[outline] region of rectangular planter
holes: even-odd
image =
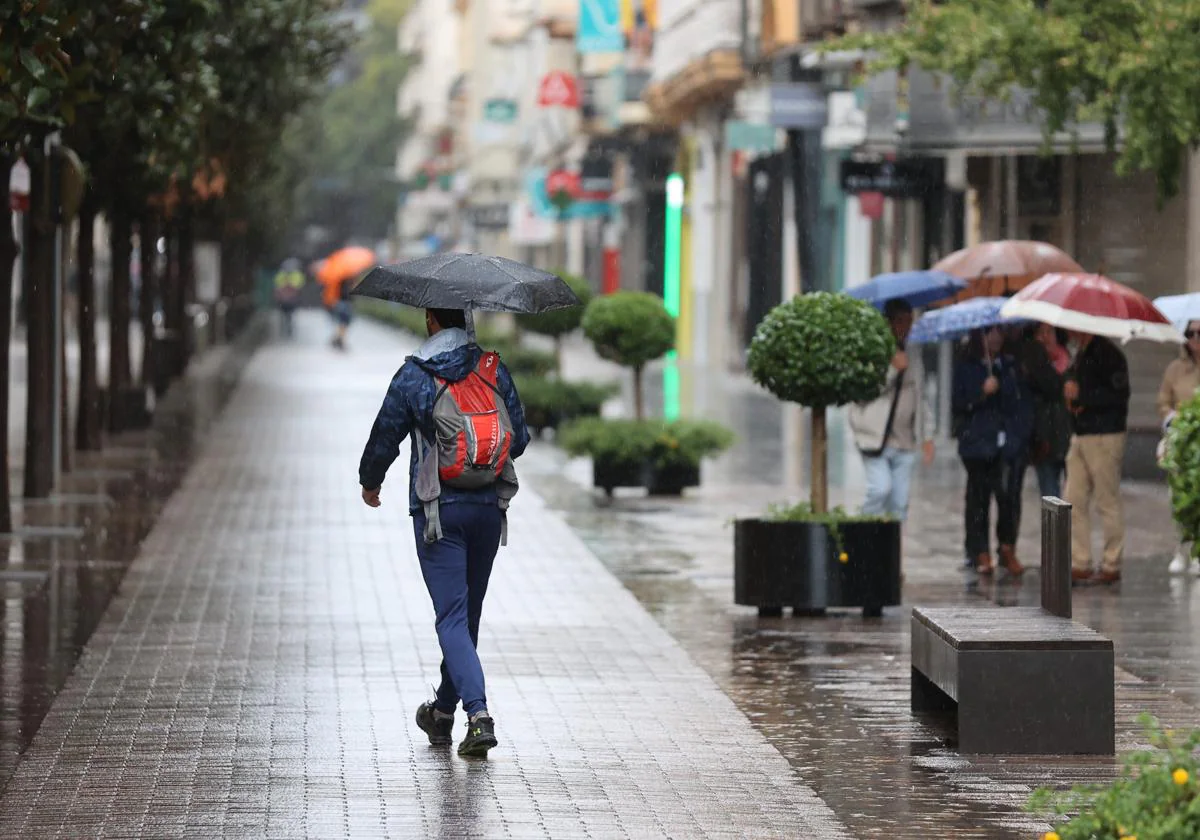
[[[758,607],[762,614],[777,613],[785,607],[791,607],[794,611],[819,612],[831,607],[861,607],[866,616],[879,616],[883,607],[899,605],[901,597],[900,522],[845,523],[839,526],[846,558],[844,563],[838,556],[836,542],[825,525],[805,522],[777,522],[759,519],[743,519],[735,522],[734,546],[735,602],[741,605]]]
[[[660,468],[652,462],[617,462],[593,460],[593,486],[602,489],[611,496],[614,489],[620,487],[644,487],[651,496],[680,496],[686,488],[700,485],[700,467],[696,465],[671,465]]]

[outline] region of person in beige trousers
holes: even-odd
[[[1071,338],[1078,348],[1074,362],[1067,372],[1064,393],[1072,418],[1073,435],[1067,458],[1066,500],[1072,505],[1072,577],[1073,581],[1113,584],[1120,580],[1125,534],[1124,516],[1120,485],[1125,445],[1130,388],[1127,361],[1121,350],[1106,338],[1073,331]],[[1093,502],[1101,519],[1104,541],[1102,563],[1099,571],[1093,571],[1091,551],[1091,507]]]

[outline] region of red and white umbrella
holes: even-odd
[[[1128,287],[1097,274],[1073,273],[1053,273],[1044,276],[1027,286],[1007,302],[1000,312],[1004,318],[1022,318],[1047,323],[1060,328],[1117,339],[1124,343],[1132,339],[1141,339],[1178,344],[1184,341],[1180,332],[1145,296]]]

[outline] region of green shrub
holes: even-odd
[[[562,430],[558,440],[565,451],[576,457],[587,456],[594,460],[617,464],[640,464],[651,461],[660,467],[677,465],[698,466],[704,457],[718,454],[733,444],[733,434],[722,425],[708,421],[681,420],[668,422],[661,420],[611,420],[596,417],[582,419],[571,423]]]
[[[796,297],[774,308],[760,323],[749,347],[748,366],[753,379],[780,399],[812,408],[811,461],[812,508],[819,513],[826,512],[828,492],[826,466],[826,407],[877,399],[895,350],[895,340],[885,319],[869,304],[840,293],[816,292]]]
[[[506,340],[502,340],[480,345],[499,354],[505,365],[514,376],[547,377],[556,370],[556,358],[553,353],[521,346]]]
[[[832,536],[839,559],[845,561],[844,541],[840,526],[849,523],[879,523],[895,521],[889,516],[850,513],[841,507],[835,507],[823,513],[816,512],[810,502],[802,502],[788,507],[773,505],[768,508],[766,520],[774,522],[794,522],[824,525]]]
[[[526,415],[527,424],[535,428],[556,427],[559,420],[598,416],[605,402],[619,392],[619,387],[612,383],[570,382],[542,377],[514,376]]]
[[[1181,406],[1171,424],[1168,432],[1166,451],[1163,465],[1166,470],[1173,514],[1184,541],[1189,542],[1194,556],[1200,556],[1200,393]]]
[[[1120,778],[1108,785],[1080,787],[1068,792],[1041,789],[1031,798],[1029,808],[1037,812],[1051,811],[1060,820],[1068,814],[1076,815],[1043,836],[1049,840],[1092,840],[1096,838],[1151,840],[1195,840],[1200,837],[1200,788],[1197,782],[1196,748],[1200,745],[1200,729],[1180,741],[1170,732],[1164,732],[1151,716],[1143,715],[1139,719],[1145,727],[1151,749],[1133,752],[1125,757]]]
[[[675,346],[675,320],[667,311],[662,300],[653,294],[642,292],[623,291],[596,298],[588,305],[582,320],[583,331],[602,357],[632,369],[634,377],[635,418],[642,419],[644,415],[642,377],[645,365],[669,352]]]
[[[558,339],[580,328],[585,309],[593,297],[591,286],[584,278],[558,270],[557,275],[573,290],[582,305],[534,315],[520,315],[517,320],[522,328],[543,335]]]

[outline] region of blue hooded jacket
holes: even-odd
[[[373,426],[360,462],[359,481],[364,488],[373,489],[381,487],[388,470],[398,456],[400,445],[409,434],[421,433],[427,441],[434,441],[432,414],[438,388],[433,374],[447,381],[458,382],[474,372],[483,351],[469,340],[465,331],[455,328],[441,331],[429,339],[407,360],[394,377]],[[514,431],[509,457],[516,459],[523,453],[530,439],[518,393],[506,367],[501,362],[497,372],[497,384],[506,406]],[[457,503],[498,504],[495,489],[463,490],[443,487],[439,504]],[[410,459],[409,500],[410,514],[423,509],[415,493],[415,477],[417,473],[417,447],[413,445]]]
[[[965,460],[989,460],[1000,457],[1011,461],[1025,454],[1032,432],[1034,416],[1032,394],[1018,379],[1016,363],[1008,355],[994,358],[990,366],[977,359],[963,359],[953,368],[952,405],[956,420],[959,456]],[[983,394],[984,381],[992,374],[996,377],[1001,388],[989,397]],[[1002,432],[1004,444],[1000,445]]]

